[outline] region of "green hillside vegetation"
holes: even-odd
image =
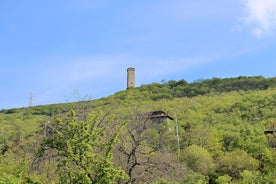
[[[189,83],[184,80],[155,83],[128,89],[102,99],[70,103],[39,106],[24,108],[4,109],[0,110],[0,184],[17,184],[30,183],[35,184],[74,183],[147,183],[162,184],[169,183],[173,184],[182,183],[212,183],[217,184],[234,183],[276,183],[276,132],[271,134],[264,134],[265,130],[276,130],[276,78],[258,77],[216,78],[196,81]],[[168,114],[174,120],[167,119],[156,121],[147,118],[147,112],[162,111]]]

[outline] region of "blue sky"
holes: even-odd
[[[183,79],[189,82],[199,79],[218,77],[257,76],[274,77],[276,69],[276,0],[192,0],[141,0],[137,1],[117,0],[23,0],[2,0],[0,4],[0,82],[1,86],[0,97],[0,109],[28,106],[30,93],[33,97],[33,105],[38,105],[76,101],[82,99],[96,99],[113,94],[126,88],[126,68],[131,67],[136,68],[136,86],[164,80],[178,80]]]

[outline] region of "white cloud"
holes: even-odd
[[[33,91],[35,105],[42,104],[66,102],[76,100],[75,95],[76,90],[82,98],[88,96],[93,99],[110,95],[126,88],[127,67],[132,67],[136,68],[136,85],[147,84],[153,82],[158,82],[170,75],[175,74],[183,73],[199,65],[211,62],[217,59],[215,56],[210,57],[203,55],[199,56],[175,57],[145,57],[129,55],[119,54],[118,55],[100,56],[85,56],[48,58],[37,66],[37,72],[31,81],[30,87],[31,86],[35,88]]]
[[[58,63],[53,61],[53,64],[44,69],[39,78],[42,78],[44,83],[51,86],[58,86],[61,88],[66,88],[78,86],[84,84],[91,83],[91,85],[96,84],[109,84],[110,87],[116,83],[117,86],[125,86],[126,71],[128,67],[134,67],[137,71],[137,78],[140,82],[138,83],[146,83],[149,81],[162,78],[164,75],[168,75],[174,73],[182,72],[204,63],[211,62],[216,59],[216,57],[200,56],[195,56],[179,58],[163,58],[139,57],[123,55],[116,55],[112,56],[101,56],[97,57],[93,56],[70,58],[64,58],[62,62]],[[97,87],[101,88],[104,86],[99,86]]]
[[[203,56],[197,55],[199,56],[194,56],[179,58],[166,58],[160,59],[162,58],[156,58],[152,60],[151,61],[148,57],[144,64],[139,64],[138,70],[141,70],[139,75],[146,81],[149,82],[146,80],[150,80],[163,79],[161,78],[167,75],[181,73],[200,65],[204,64],[209,63],[217,59],[217,57],[215,56],[207,56],[201,55]]]
[[[266,35],[272,35],[273,33],[276,29],[276,0],[245,0],[246,10],[247,8],[247,14],[245,18],[245,22],[251,29],[252,34],[258,37],[260,37]]]

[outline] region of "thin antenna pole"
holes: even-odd
[[[180,144],[179,133],[179,129],[177,115],[175,109],[171,108],[169,109],[173,110],[175,118],[174,120],[175,122],[175,129],[176,133],[177,145],[177,156],[179,159],[180,153]]]
[[[176,113],[174,110],[175,120],[175,126],[177,141],[178,158],[180,154],[180,146],[179,133],[178,122]]]
[[[32,107],[33,103],[33,97],[32,92],[30,92],[29,101],[29,107]]]

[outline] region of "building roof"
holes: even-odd
[[[171,120],[173,120],[173,118],[169,115],[164,112],[165,111],[158,110],[160,111],[154,111],[146,113],[143,114],[143,117],[147,119],[153,119],[151,120],[156,119],[162,119],[167,118]]]
[[[265,131],[264,130],[264,134],[272,134],[276,133],[276,128],[275,130],[276,125],[275,127],[276,123],[272,123],[270,129],[269,129]]]
[[[264,130],[264,134],[271,134],[276,133],[276,130],[274,129],[270,129],[265,131]]]

